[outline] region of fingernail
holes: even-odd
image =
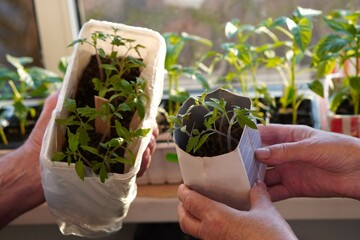
[[[267,148],[258,148],[255,152],[255,157],[258,159],[266,159],[271,157],[271,153],[269,149]]]

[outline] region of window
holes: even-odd
[[[28,56],[34,58],[34,64],[40,66],[42,65],[41,54],[37,30],[35,14],[33,10],[33,1],[7,0],[2,0],[0,4],[0,63],[4,65],[8,65],[5,55],[8,54],[18,57]]]

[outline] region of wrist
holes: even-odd
[[[0,212],[2,212],[2,216],[0,216],[0,228],[20,215],[44,202],[44,197],[41,184],[39,160],[39,153],[36,151],[31,151],[31,148],[25,144],[13,152],[12,152],[0,158],[0,195],[2,196],[0,199]]]

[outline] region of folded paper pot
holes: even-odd
[[[55,152],[61,150],[65,140],[65,129],[55,124],[55,120],[67,115],[64,105],[64,99],[73,98],[76,92],[78,82],[82,73],[90,60],[91,55],[95,54],[93,47],[88,44],[77,44],[74,48],[59,96],[58,102],[50,121],[43,139],[40,162],[42,182],[46,200],[50,210],[56,218],[61,232],[66,235],[70,234],[95,238],[102,237],[119,230],[122,226],[122,221],[126,216],[130,205],[137,195],[136,176],[140,168],[143,153],[151,139],[151,131],[146,137],[142,138],[130,146],[136,157],[134,166],[126,168],[124,174],[110,173],[108,178],[103,184],[98,177],[89,170],[85,177],[84,181],[77,176],[74,164],[69,164],[62,162],[55,162],[51,160]],[[146,108],[145,117],[139,124],[137,128],[152,128],[156,123],[157,109],[162,98],[164,75],[164,66],[166,47],[163,37],[158,33],[149,29],[102,21],[91,20],[84,24],[79,34],[79,39],[87,38],[95,31],[112,34],[114,28],[119,29],[118,34],[122,37],[134,40],[145,47],[139,50],[146,67],[141,71],[141,75],[147,82],[146,93],[149,97],[149,104]],[[107,52],[111,51],[111,45],[99,40],[99,46]]]
[[[248,210],[250,206],[249,203],[249,192],[252,185],[258,179],[263,180],[266,168],[265,165],[258,162],[254,159],[254,153],[257,148],[261,146],[261,141],[259,133],[257,129],[252,129],[247,126],[245,126],[238,145],[233,151],[220,155],[212,157],[203,157],[193,156],[185,151],[186,146],[188,139],[180,130],[175,130],[174,135],[181,173],[184,183],[192,189],[212,199],[223,203],[231,207],[242,210]],[[207,95],[207,99],[214,98],[220,99],[224,98],[228,106],[237,105],[243,108],[251,109],[251,100],[222,89],[218,89]],[[193,126],[193,122],[203,122],[204,116],[195,112],[193,118],[188,121],[189,126]],[[184,103],[178,114],[183,114],[195,101],[190,98]]]

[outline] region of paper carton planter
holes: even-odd
[[[151,131],[146,137],[142,138],[130,146],[136,157],[134,166],[125,168],[125,172],[121,174],[110,173],[105,183],[100,182],[99,177],[89,171],[83,182],[77,175],[73,165],[62,162],[55,162],[51,160],[55,152],[61,150],[65,140],[65,131],[63,127],[55,124],[55,119],[67,117],[67,112],[63,105],[65,99],[74,97],[80,77],[90,59],[91,55],[95,54],[93,47],[88,44],[77,44],[74,49],[64,80],[57,104],[44,137],[41,152],[42,182],[46,200],[50,210],[55,216],[62,233],[93,237],[101,237],[118,230],[122,227],[122,221],[127,214],[130,205],[137,193],[136,176],[140,168],[143,153],[151,139]],[[87,38],[95,31],[112,34],[114,28],[119,29],[118,34],[124,38],[132,39],[146,48],[139,49],[146,67],[141,71],[141,75],[146,81],[146,94],[150,97],[145,113],[145,118],[138,124],[137,128],[152,128],[156,122],[157,109],[161,99],[163,90],[164,66],[166,46],[163,37],[157,32],[148,29],[92,20],[83,25],[78,38]],[[111,52],[111,45],[99,40],[99,47],[103,48],[107,53]],[[120,52],[119,56],[125,53]]]
[[[228,153],[212,157],[196,157],[191,155],[185,151],[188,140],[188,136],[179,130],[174,131],[174,139],[178,156],[181,172],[184,183],[192,189],[212,199],[223,203],[231,207],[238,209],[245,210],[249,210],[249,191],[252,185],[256,180],[264,178],[266,166],[254,160],[254,150],[261,146],[261,140],[258,130],[252,129],[246,126],[243,130],[242,136],[236,149]],[[245,108],[250,109],[251,105],[251,99],[236,95],[223,89],[219,89],[207,95],[206,99],[215,98],[220,99],[224,98],[227,103],[227,108],[236,105]],[[187,124],[192,127],[195,123],[195,128],[198,128],[197,124],[202,123],[204,118],[204,112],[200,113],[192,111]],[[195,101],[190,97],[181,107],[178,114],[183,114]]]

